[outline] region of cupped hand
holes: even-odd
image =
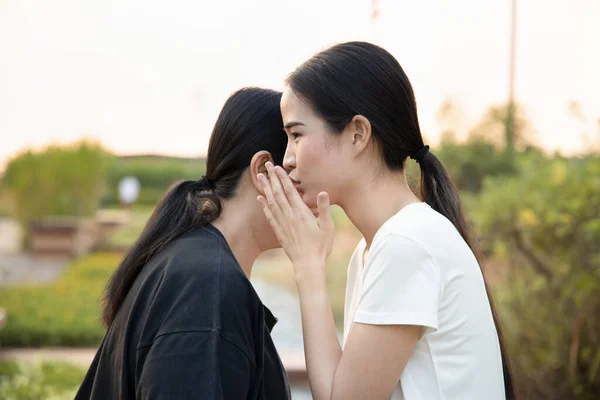
[[[285,170],[279,166],[275,167],[272,163],[267,163],[268,178],[263,174],[259,174],[258,178],[264,189],[264,196],[257,196],[266,217],[284,250],[294,265],[297,276],[300,268],[319,268],[316,266],[323,266],[332,249],[335,228],[330,209],[330,202],[328,193],[322,192],[317,195],[317,202],[319,215],[317,219],[310,208],[305,204]]]

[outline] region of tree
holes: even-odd
[[[530,122],[528,120],[522,107],[514,104],[514,112],[511,135],[512,145],[507,142],[506,126],[509,117],[510,109],[510,105],[497,105],[489,108],[480,121],[469,133],[469,138],[476,138],[493,144],[500,149],[507,149],[512,146],[511,150],[521,151],[527,148],[533,141],[534,132]]]

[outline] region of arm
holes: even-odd
[[[149,350],[142,368],[136,390],[137,398],[148,400],[163,399],[195,399],[199,398],[222,399],[239,399],[247,397],[254,366],[244,352],[234,345],[221,337],[218,330],[201,332],[186,332],[166,334],[157,338]]]
[[[333,379],[342,356],[342,350],[338,339],[331,306],[324,279],[315,280],[316,286],[298,284],[301,312],[305,356],[309,381],[315,400],[331,398],[333,391]]]
[[[389,399],[419,339],[422,327],[413,325],[375,325],[358,323],[354,324],[343,353],[338,340],[329,298],[323,280],[320,283],[298,282],[301,308],[306,361],[311,389],[315,400],[327,399]]]

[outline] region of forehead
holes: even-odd
[[[296,95],[292,89],[288,86],[286,86],[283,92],[280,104],[281,111],[283,116],[284,124],[290,121],[303,120],[316,117],[315,116],[308,104]]]

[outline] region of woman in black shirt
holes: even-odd
[[[261,252],[280,246],[255,199],[263,191],[256,177],[259,172],[266,173],[265,162],[281,164],[287,141],[282,132],[282,120],[279,108],[281,93],[265,89],[247,88],[234,93],[226,102],[213,129],[209,144],[206,175],[196,181],[184,181],[172,188],[157,207],[139,238],[126,255],[108,283],[104,299],[103,321],[109,327],[75,399],[286,399],[290,397],[287,377],[269,334],[276,320],[262,303],[249,281],[252,265]]]

